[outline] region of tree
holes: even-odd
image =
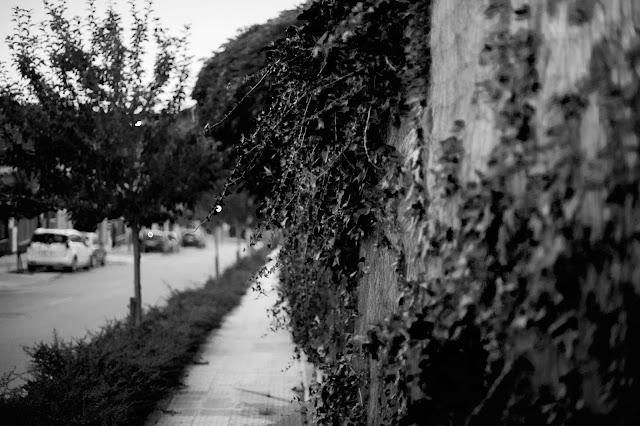
[[[194,202],[198,194],[213,182],[213,146],[196,131],[194,123],[188,125],[188,115],[180,115],[191,58],[187,54],[187,26],[182,36],[173,36],[155,20],[151,22],[152,2],[148,1],[143,11],[138,9],[135,2],[130,2],[131,26],[127,37],[122,16],[110,5],[103,16],[99,16],[95,1],[89,0],[87,18],[67,18],[65,0],[55,2],[43,0],[47,16],[38,30],[27,10],[15,8],[16,29],[8,40],[14,62],[28,90],[23,96],[31,103],[38,105],[47,124],[36,142],[35,157],[47,166],[38,168],[39,181],[62,199],[73,216],[124,217],[132,229],[134,254],[135,322],[141,322],[140,249],[138,235],[142,225],[174,216]],[[154,56],[153,72],[149,76],[143,64],[151,52]]]
[[[207,134],[221,142],[221,149],[226,150],[228,160],[235,160],[236,149],[243,137],[250,134],[256,126],[256,120],[261,111],[267,107],[271,93],[270,88],[274,81],[274,77],[266,67],[271,50],[275,42],[287,36],[287,28],[300,22],[298,18],[301,8],[282,12],[278,17],[263,24],[255,25],[245,29],[236,37],[230,40],[206,62],[200,73],[192,94],[193,99],[197,101],[197,116],[201,126],[207,129]],[[255,195],[269,189],[269,183],[263,179],[247,180],[242,184]]]
[[[264,75],[269,50],[273,43],[286,36],[287,27],[296,24],[300,9],[283,11],[278,17],[263,24],[253,25],[241,31],[238,36],[230,40],[206,62],[199,74],[192,96],[198,103],[198,117],[202,123],[211,126],[221,121],[220,125],[211,129],[211,135],[227,143],[237,142],[242,134],[255,126],[255,119],[263,106],[265,106],[269,83],[273,79]],[[245,96],[249,96],[242,101]]]

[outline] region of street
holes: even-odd
[[[32,274],[0,273],[0,374],[8,372],[15,367],[18,374],[27,370],[28,357],[22,348],[40,341],[51,341],[55,330],[59,337],[66,340],[83,337],[89,332],[96,331],[109,320],[125,318],[128,313],[129,298],[133,296],[133,256],[125,252],[108,254],[106,266],[74,273],[38,271]],[[203,249],[188,247],[175,254],[143,253],[141,260],[142,303],[144,307],[162,304],[173,290],[182,290],[202,285],[208,277],[215,275],[215,248],[213,240],[209,240],[207,246]],[[225,239],[219,243],[221,271],[235,262],[239,244],[237,239]],[[240,255],[246,255],[244,241]]]

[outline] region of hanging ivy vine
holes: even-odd
[[[512,425],[613,423],[627,425],[640,414],[634,398],[640,395],[640,318],[639,169],[637,161],[629,161],[629,151],[638,156],[640,84],[622,87],[611,78],[610,59],[615,56],[638,84],[638,47],[623,51],[614,43],[594,46],[589,77],[575,93],[559,93],[548,106],[558,120],[547,129],[536,129],[535,120],[541,83],[535,66],[542,38],[533,30],[493,33],[478,58],[496,68],[495,76],[481,86],[493,103],[500,135],[485,172],[474,183],[460,180],[465,121],[452,119],[452,136],[439,142],[435,192],[426,189],[428,146],[420,125],[416,123],[417,146],[402,160],[386,142],[388,130],[408,114],[409,104],[424,107],[430,57],[427,44],[430,2],[415,0],[320,0],[311,3],[300,18],[306,24],[288,29],[287,37],[272,48],[266,73],[274,75],[269,108],[259,116],[257,130],[242,142],[238,164],[229,187],[238,179],[256,179],[271,190],[261,205],[262,226],[283,229],[285,237],[280,255],[281,297],[275,313],[286,314],[296,343],[326,375],[315,391],[316,421],[320,424],[367,424],[369,362],[377,361],[384,388],[380,424],[457,425],[505,424]],[[362,246],[366,240],[376,240],[397,254],[396,273],[401,293],[397,313],[369,331],[364,343],[355,333],[358,286],[363,274]],[[580,127],[591,94],[599,94],[609,146],[595,159],[586,158],[580,148]],[[414,226],[419,258],[409,258],[405,249],[383,233],[386,226],[408,218]],[[487,19],[498,13],[515,13],[521,19],[530,12],[527,6],[513,11],[508,2],[488,2]],[[587,204],[594,200],[604,207],[601,228],[589,221]],[[455,203],[456,215],[444,223],[435,212],[437,202]],[[408,262],[429,264],[415,280],[407,277]],[[398,216],[400,202],[409,206],[406,217]],[[540,144],[541,131],[549,141]]]
[[[360,245],[373,233],[382,214],[382,199],[387,196],[379,184],[388,171],[397,168],[395,154],[385,141],[389,126],[396,124],[404,110],[407,93],[403,88],[425,76],[428,57],[409,47],[416,41],[420,14],[426,13],[428,2],[379,0],[359,1],[313,1],[298,19],[307,22],[301,27],[290,27],[286,37],[272,48],[266,70],[276,83],[271,85],[272,103],[258,118],[256,132],[243,140],[238,165],[229,184],[241,179],[255,179],[270,189],[260,209],[263,226],[284,229],[285,239],[279,258],[282,278],[281,297],[276,313],[286,314],[296,343],[325,374],[325,380],[315,394],[317,421],[321,424],[365,424],[366,382],[363,366],[350,361],[354,358],[364,359],[362,349],[352,341],[357,313],[357,289],[361,271]]]

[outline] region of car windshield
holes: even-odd
[[[67,243],[67,236],[58,234],[48,233],[40,233],[32,235],[32,242],[37,242],[46,244],[57,243]]]
[[[144,234],[144,237],[148,239],[157,240],[162,239],[162,235],[157,233],[146,233],[148,234]]]

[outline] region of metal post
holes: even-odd
[[[236,253],[236,262],[239,262],[241,257],[241,244],[242,240],[241,238],[241,234],[237,234],[236,237],[237,244]]]
[[[137,327],[141,324],[142,316],[141,284],[140,252],[140,225],[134,222],[131,227],[132,231],[134,255],[134,303],[135,301],[134,322]]]
[[[18,242],[18,221],[14,218],[9,218],[8,224],[8,228],[10,233],[11,245],[11,252],[16,254],[16,271],[20,273],[24,271],[21,257],[20,248]]]
[[[11,243],[11,252],[14,253],[18,250],[17,237],[17,230],[16,221],[12,216],[8,221],[8,228],[10,233]]]
[[[215,228],[214,229],[214,235],[215,255],[215,273],[216,279],[219,279],[219,241],[218,243],[219,238],[218,227],[217,227]]]

